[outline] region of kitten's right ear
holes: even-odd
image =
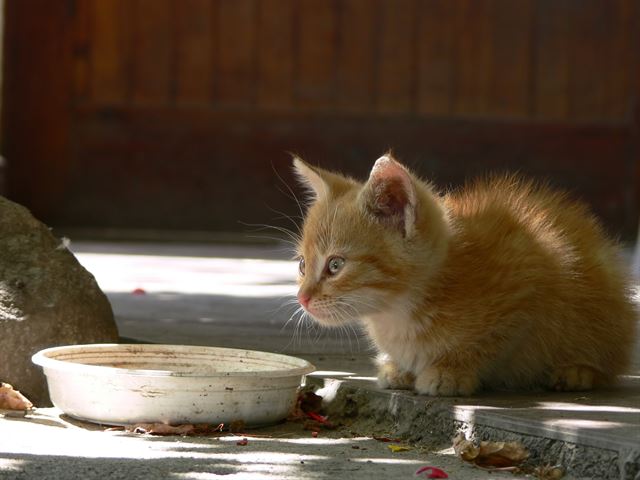
[[[297,156],[293,156],[293,164],[295,173],[300,181],[309,191],[315,199],[326,194],[328,187],[318,170],[310,166]]]
[[[353,181],[340,175],[315,167],[310,166],[300,158],[294,155],[293,160],[294,171],[301,182],[309,191],[314,200],[318,200],[326,197],[330,194],[335,196],[339,196],[352,186]]]

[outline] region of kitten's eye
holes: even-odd
[[[303,257],[301,257],[299,263],[299,272],[301,276],[304,276],[305,274],[305,261]]]
[[[328,272],[330,275],[335,275],[341,270],[345,263],[344,259],[340,257],[331,257],[328,262],[327,264],[327,268]]]

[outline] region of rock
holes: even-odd
[[[0,197],[0,380],[11,384],[25,395],[38,407],[51,406],[44,376],[40,367],[31,364],[31,356],[41,349],[54,346],[91,343],[113,343],[118,341],[118,333],[110,304],[91,274],[82,267],[63,242],[56,238],[45,225],[35,219],[26,208]]]

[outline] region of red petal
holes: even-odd
[[[433,479],[444,479],[448,478],[448,474],[441,469],[436,467],[428,466],[424,466],[426,467],[422,467],[416,471],[415,475],[419,475],[423,473],[428,473],[426,478]]]

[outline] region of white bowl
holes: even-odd
[[[226,423],[241,421],[250,426],[271,424],[284,419],[294,407],[298,389],[304,382],[304,376],[314,370],[313,365],[302,359],[279,354],[227,348],[186,346],[133,344],[96,344],[56,347],[43,350],[33,356],[32,361],[42,367],[46,376],[51,400],[55,406],[74,418],[104,424],[119,425],[159,422],[174,425],[190,423]]]

